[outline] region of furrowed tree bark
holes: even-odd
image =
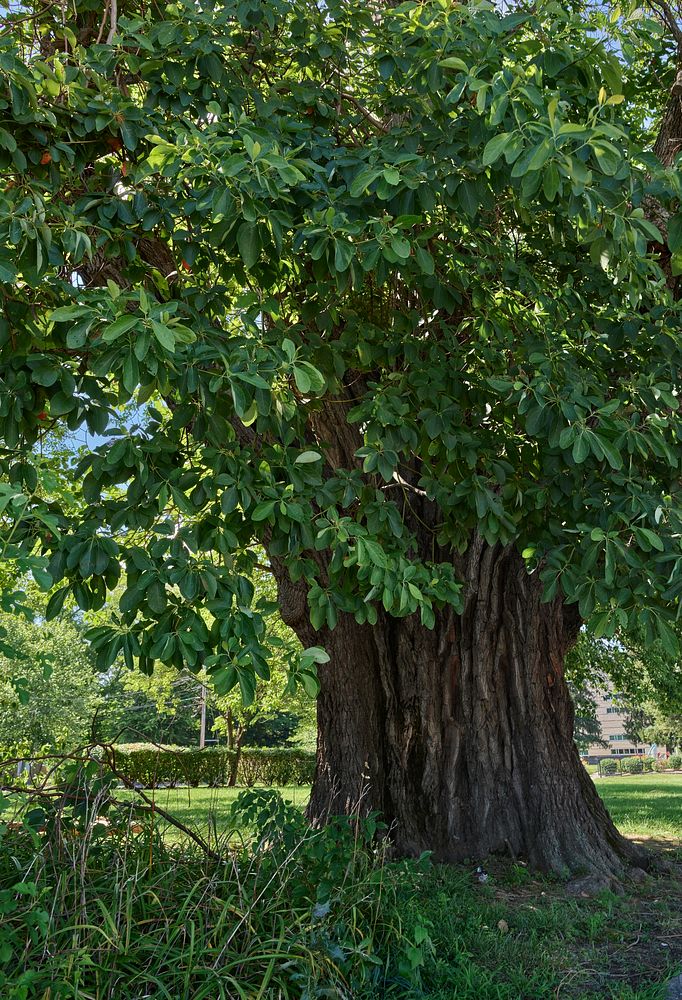
[[[405,619],[382,618],[375,627],[359,626],[347,615],[333,631],[317,637],[331,654],[331,662],[320,669],[321,691],[318,704],[318,762],[308,815],[317,822],[334,813],[379,811],[391,827],[391,837],[399,854],[414,855],[430,850],[439,861],[462,861],[500,852],[529,861],[536,868],[565,874],[588,871],[615,876],[628,864],[646,865],[645,853],[619,835],[579,757],[573,738],[573,708],[563,674],[564,656],[577,636],[578,618],[558,600],[542,605],[539,579],[529,575],[514,548],[490,547],[478,540],[472,544],[465,565],[466,592],[464,614],[440,613],[434,631],[423,628],[415,616]],[[309,644],[309,627],[301,620],[292,623]]]

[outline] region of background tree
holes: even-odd
[[[98,609],[126,573],[117,619],[90,632],[99,663],[207,669],[220,696],[238,686],[247,705],[269,672],[265,605],[248,579],[264,548],[278,584],[281,615],[307,649],[321,647],[317,776],[309,808],[314,817],[361,802],[393,823],[398,849],[456,859],[503,849],[555,870],[590,868],[612,873],[643,855],[614,829],[577,755],[563,659],[587,621],[598,638],[637,623],[672,648],[680,587],[679,416],[680,316],[675,291],[682,239],[673,98],[652,155],[650,124],[676,80],[676,49],[657,18],[623,8],[613,14],[547,2],[510,15],[482,3],[380,3],[249,0],[206,7],[181,0],[164,8],[108,6],[104,23],[78,1],[67,25],[56,8],[31,5],[15,20],[0,63],[2,196],[0,278],[7,283],[0,348],[4,552],[52,586],[48,618],[71,593],[82,610]],[[86,509],[77,519],[58,502],[48,509],[37,492],[33,456],[46,427],[56,421],[108,437],[73,470]],[[115,411],[132,399],[147,405],[136,425],[111,431]],[[293,675],[312,688],[319,652],[304,653]]]
[[[76,627],[67,621],[34,622],[8,615],[1,615],[0,624],[15,655],[11,659],[0,655],[0,743],[4,751],[20,746],[26,754],[36,754],[43,750],[51,752],[69,751],[89,740],[96,711],[102,706],[103,692],[89,649]]]
[[[606,691],[615,693],[618,706],[624,711],[623,731],[634,743],[656,742],[664,746],[676,746],[682,734],[678,722],[682,715],[682,677],[680,661],[660,642],[649,643],[640,628],[620,633],[611,640],[599,639],[583,631],[566,661],[566,675],[576,711],[574,736],[580,749],[585,749],[588,745],[601,742],[605,748],[608,744],[600,738],[601,729],[596,716],[596,702]],[[679,635],[679,624],[674,629]]]
[[[627,713],[624,729],[625,733],[632,739],[650,744],[656,744],[661,751],[666,748],[670,751],[679,751],[682,745],[682,713],[673,714],[662,711],[659,705],[652,701],[639,705],[626,704]]]
[[[199,731],[200,692],[194,677],[183,678],[174,667],[161,667],[151,676],[130,670],[120,662],[109,669],[102,682],[102,706],[98,714],[96,735],[103,740],[125,743],[150,741],[155,743],[192,746],[198,745]]]

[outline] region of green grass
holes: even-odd
[[[607,892],[597,899],[570,899],[559,881],[535,876],[523,866],[504,861],[492,861],[488,866],[490,881],[482,887],[473,881],[470,871],[451,866],[435,866],[424,875],[418,888],[398,902],[407,921],[417,912],[430,925],[434,947],[433,964],[428,975],[428,1000],[553,1000],[664,1000],[664,979],[675,971],[682,957],[679,883],[667,879],[653,880],[648,886],[620,898]]]
[[[645,888],[631,887],[624,898],[609,894],[594,900],[568,899],[559,881],[534,877],[523,865],[497,861],[489,865],[490,881],[483,887],[473,881],[470,868],[443,866],[429,867],[415,879],[412,873],[405,878],[404,897],[398,900],[401,917],[409,927],[421,922],[428,927],[434,949],[425,974],[424,993],[384,984],[377,992],[367,991],[357,1000],[427,1000],[554,1000],[665,1000],[664,981],[682,962],[682,909],[680,882],[675,878],[652,879]],[[594,780],[619,829],[633,837],[682,843],[682,775],[649,774]],[[156,792],[157,801],[205,834],[214,820],[219,834],[237,790],[184,789]],[[308,798],[308,788],[282,789],[288,799],[303,808]],[[500,931],[499,922],[504,921],[510,930]]]
[[[203,787],[191,788],[183,788],[150,790],[145,793],[160,807],[169,812],[187,827],[199,833],[204,837],[210,836],[212,840],[221,839],[234,830],[234,823],[230,820],[229,809],[243,788],[211,788]],[[285,800],[302,809],[307,805],[310,793],[310,786],[285,786],[277,789]],[[183,839],[182,832],[167,825],[164,821],[160,819],[159,824],[165,831],[165,835],[171,840],[177,842]],[[124,799],[135,799],[135,792],[118,792],[116,797]]]
[[[628,836],[682,840],[682,774],[667,774],[663,773],[621,777],[596,778],[595,783],[618,828]]]

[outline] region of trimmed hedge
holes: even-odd
[[[148,744],[118,744],[115,749],[115,768],[129,780],[149,788],[164,785],[186,784],[194,787],[203,784],[215,786],[227,786],[237,753],[221,746],[202,749]],[[249,748],[240,750],[237,768],[237,785],[251,786],[261,784],[274,786],[311,784],[315,768],[315,754],[295,748]]]
[[[226,784],[235,753],[222,748],[208,748],[202,749],[173,746],[161,746],[141,744],[120,744],[115,747],[115,768],[130,781],[152,788],[161,785],[187,784],[193,786],[201,784],[220,785]]]
[[[621,761],[621,771],[630,774],[640,774],[644,771],[643,761],[638,757],[627,757]]]
[[[682,755],[678,753],[674,753],[669,757],[668,762],[670,768],[676,770],[682,769]]]
[[[295,748],[242,748],[237,771],[237,784],[250,787],[256,784],[271,786],[304,785],[312,783],[315,771],[316,753]]]

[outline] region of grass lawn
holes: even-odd
[[[229,808],[243,788],[232,788],[184,787],[182,788],[149,790],[145,793],[160,807],[170,813],[187,827],[214,841],[219,840],[235,828],[229,817]],[[310,793],[310,786],[285,786],[277,789],[285,800],[302,809],[306,806]],[[165,835],[175,842],[183,839],[183,832],[169,825]],[[135,799],[135,792],[118,791],[117,798]],[[166,826],[161,819],[161,825]]]
[[[568,896],[564,881],[531,873],[522,863],[492,858],[485,862],[489,880],[482,885],[472,876],[476,860],[467,865],[424,864],[420,870],[394,862],[399,874],[395,918],[404,928],[424,927],[434,947],[423,968],[423,987],[404,987],[399,977],[356,992],[352,1000],[665,1000],[665,981],[682,969],[682,773],[594,779],[617,825],[627,835],[666,848],[673,869],[640,882],[625,882],[623,896],[605,892],[593,899]],[[147,793],[156,803],[215,844],[232,832],[228,809],[241,789],[178,788]],[[307,787],[280,788],[284,798],[303,809],[310,793]],[[164,835],[175,844],[183,839],[183,833],[169,826]],[[119,798],[133,794],[119,791]]]
[[[595,783],[617,826],[626,835],[642,838],[668,839],[682,843],[682,774],[667,774],[663,773],[619,777],[595,778]]]

